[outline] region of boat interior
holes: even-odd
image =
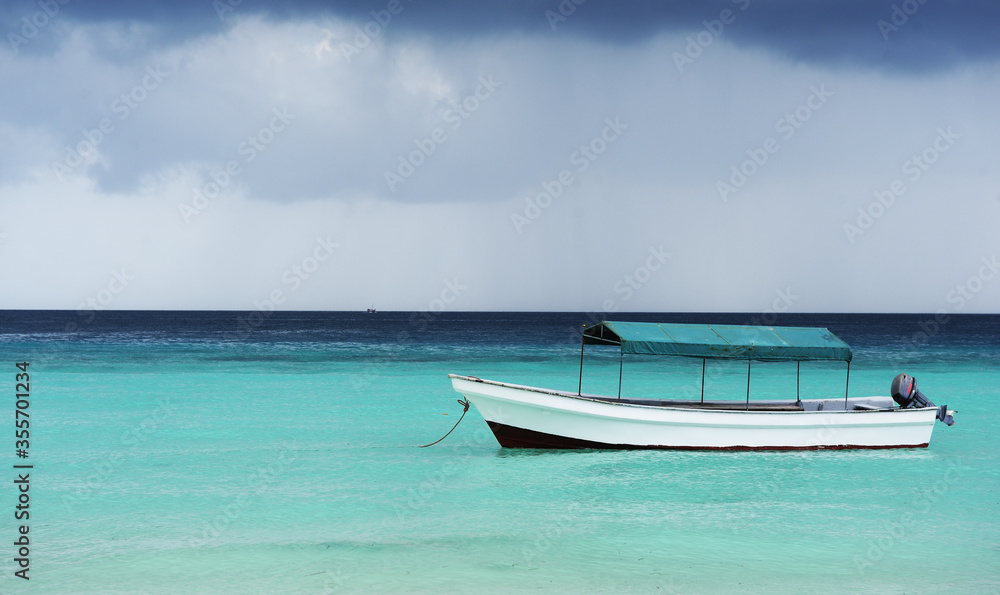
[[[623,398],[587,395],[587,398],[607,402],[646,406],[716,410],[790,412],[815,411],[845,411],[845,399],[814,399],[797,401],[783,400],[766,400],[746,401],[732,400],[694,401]],[[846,400],[846,409],[854,411],[894,410],[893,398],[886,396],[853,397]]]

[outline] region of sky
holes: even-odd
[[[0,7],[0,308],[269,310],[586,311],[604,315],[632,311],[1000,313],[1000,35],[1000,7],[987,1],[685,1],[513,0],[489,3],[419,0],[356,2],[237,0],[161,2],[16,1]]]

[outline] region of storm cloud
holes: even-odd
[[[449,286],[467,287],[451,307],[460,309],[655,310],[762,310],[783,294],[797,311],[957,311],[949,296],[999,250],[994,229],[1000,203],[1000,176],[995,165],[998,8],[986,2],[579,2],[291,2],[67,3],[45,1],[5,3],[0,16],[7,43],[0,48],[0,274],[39,280],[29,287],[5,286],[0,298],[7,307],[77,307],[125,267],[136,279],[106,307],[249,308],[279,287],[288,293],[285,308],[350,309],[377,302],[381,308],[419,309]],[[291,292],[283,274],[308,256],[319,240],[340,246]],[[962,302],[961,311],[993,311],[1000,302],[1000,287],[980,278],[980,291]],[[899,276],[922,280],[902,292],[885,290]],[[655,270],[642,270],[651,253],[668,254]]]

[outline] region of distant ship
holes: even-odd
[[[375,309],[373,304],[371,308],[370,306],[367,310],[367,313],[372,314],[376,313],[376,309]]]

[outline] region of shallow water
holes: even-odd
[[[891,378],[902,370],[916,376],[926,396],[957,411],[955,427],[936,426],[929,449],[780,453],[501,450],[474,408],[448,439],[430,449],[413,448],[443,436],[462,413],[446,375],[451,372],[575,391],[578,376],[580,314],[435,314],[428,319],[407,313],[278,313],[241,327],[236,313],[101,313],[90,323],[74,312],[0,312],[0,380],[12,395],[16,360],[31,362],[31,581],[15,578],[14,545],[1,546],[0,593],[243,593],[627,591],[677,593],[1000,592],[1000,468],[996,445],[1000,421],[1000,316],[957,316],[935,332],[913,341],[928,316],[784,315],[778,324],[828,327],[854,347],[850,395],[887,394]],[[635,359],[626,359],[623,395],[700,383],[700,362]],[[617,391],[618,354],[587,349],[584,391]],[[794,390],[794,364],[754,364],[751,399]],[[803,393],[812,396],[843,395],[844,366],[803,363]],[[745,394],[745,364],[718,364],[710,369],[706,396]],[[747,314],[633,315],[627,319],[748,323]],[[16,501],[11,443],[0,507],[11,511]],[[0,524],[0,544],[17,538],[11,513]]]

